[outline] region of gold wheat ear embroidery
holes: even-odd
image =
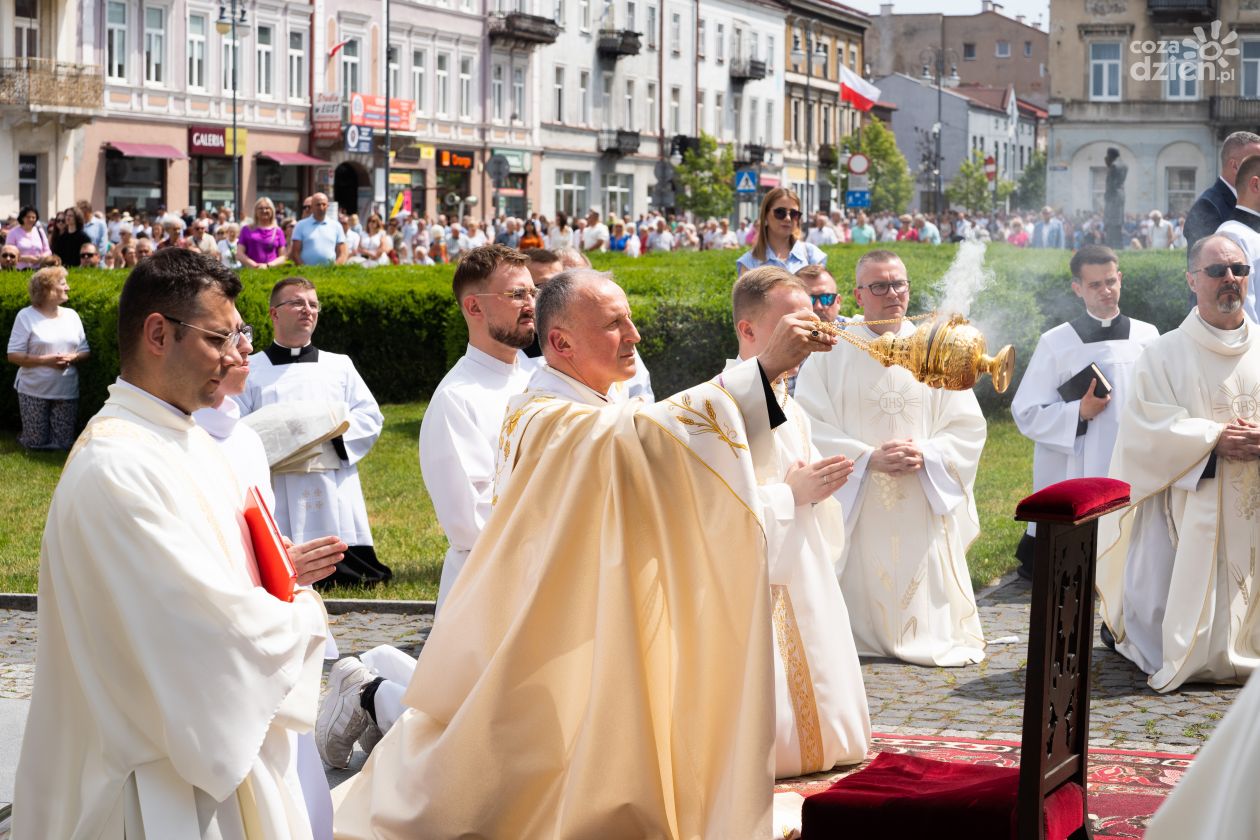
[[[911,617],[902,628],[901,635],[899,643],[904,643],[907,638],[907,634],[909,634],[909,638],[913,640],[917,634],[917,617]]]
[[[679,402],[671,401],[669,403],[682,411],[674,415],[676,420],[689,428],[691,435],[713,434],[729,447],[732,453],[738,457],[739,450],[747,450],[747,446],[737,441],[737,431],[728,424],[724,429],[718,418],[716,410],[710,400],[704,400],[705,411],[703,413],[695,408],[689,395],[683,395]]]
[[[1243,599],[1245,605],[1249,605],[1249,591],[1247,575],[1236,566],[1231,564],[1230,569],[1231,575]]]
[[[912,580],[904,592],[900,602],[900,609],[907,610],[917,590],[924,580],[926,573],[926,568],[921,567]]]

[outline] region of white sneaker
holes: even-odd
[[[384,734],[377,724],[369,719],[368,723],[358,740],[359,747],[369,756],[372,751],[382,738]]]
[[[320,707],[315,728],[316,746],[323,761],[332,768],[342,769],[348,768],[355,741],[363,734],[371,719],[360,703],[361,690],[374,679],[372,672],[356,657],[347,657],[336,662],[329,673],[327,690]]]

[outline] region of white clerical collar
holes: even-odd
[[[1246,341],[1249,334],[1248,319],[1244,316],[1240,327],[1230,330],[1217,328],[1206,321],[1196,307],[1195,314],[1201,324],[1213,335],[1220,340],[1227,346],[1238,346]]]
[[[289,347],[277,341],[273,342],[276,346],[289,351],[290,356],[295,358],[299,356],[305,348],[309,346],[311,342],[308,342],[300,347]]]
[[[181,419],[187,420],[190,415],[177,407],[157,397],[151,393],[133,384],[128,382],[119,375],[115,384],[151,400]]]
[[[470,361],[495,373],[506,376],[510,375],[518,369],[518,354],[514,354],[512,362],[506,363],[475,347],[470,342],[466,347],[466,356]]]
[[[1087,310],[1087,315],[1099,323],[1102,328],[1109,328],[1115,319],[1119,317],[1119,312],[1113,317],[1104,319],[1093,315],[1094,314]]]
[[[1253,215],[1260,216],[1260,212],[1251,209],[1240,203],[1236,205],[1236,209]]]

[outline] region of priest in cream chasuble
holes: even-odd
[[[624,398],[613,383],[631,378],[637,337],[624,293],[603,274],[579,270],[551,278],[537,300],[536,315],[548,362],[509,407],[500,440],[493,510],[421,654],[405,700],[410,707],[377,745],[362,773],[334,791],[338,838],[413,838],[418,836],[760,838],[770,835],[774,713],[771,613],[757,477],[771,474],[774,455],[768,382],[799,362],[810,348],[827,349],[835,339],[811,336],[805,318],[786,321],[775,344],[757,359],[657,404]]]
[[[814,442],[824,455],[844,454],[855,461],[854,473],[836,495],[844,507],[849,539],[839,576],[860,655],[890,656],[921,665],[959,666],[982,661],[984,642],[966,560],[966,550],[980,531],[972,488],[987,428],[974,393],[930,388],[916,381],[907,369],[885,367],[858,348],[843,342],[834,352],[811,359],[798,376],[795,398],[812,422]],[[913,333],[915,325],[903,319],[911,290],[903,263],[889,251],[871,251],[857,265],[855,293],[867,321],[894,320],[877,329],[895,328],[902,337]],[[878,337],[876,330],[859,322],[848,329],[868,341]]]
[[[1260,663],[1260,622],[1255,605],[1256,553],[1260,543],[1260,428],[1260,341],[1256,326],[1240,310],[1250,276],[1234,274],[1234,265],[1249,269],[1238,246],[1224,236],[1214,235],[1199,241],[1190,253],[1188,278],[1198,303],[1182,324],[1150,345],[1137,363],[1131,396],[1121,420],[1110,475],[1131,484],[1132,508],[1104,518],[1100,527],[1098,584],[1104,620],[1117,641],[1116,649],[1149,674],[1149,686],[1164,693],[1192,681],[1243,682]]]

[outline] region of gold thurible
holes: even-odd
[[[1015,361],[1013,346],[1006,345],[993,356],[987,355],[985,337],[959,313],[941,319],[935,312],[911,319],[923,321],[912,335],[900,337],[889,331],[872,340],[862,338],[838,326],[817,321],[814,328],[836,336],[862,349],[886,367],[896,365],[906,368],[919,381],[931,387],[958,391],[970,389],[982,374],[989,373],[996,393],[1004,393],[1010,385]]]

